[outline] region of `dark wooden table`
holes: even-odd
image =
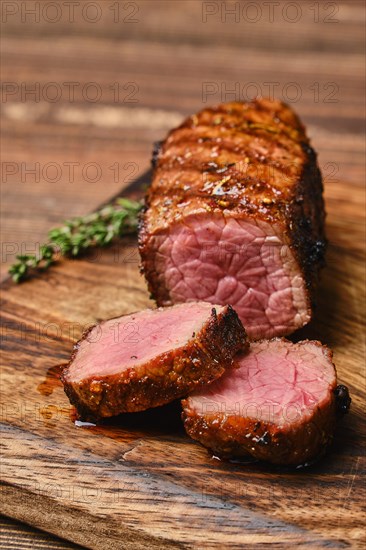
[[[319,157],[325,180],[328,213],[333,216],[341,206],[348,214],[347,222],[335,217],[343,245],[350,241],[356,254],[363,254],[362,230],[364,217],[363,56],[364,48],[364,2],[222,2],[137,0],[132,2],[100,0],[91,4],[81,0],[72,7],[48,2],[2,2],[2,9],[2,206],[2,255],[1,276],[4,280],[16,254],[33,250],[45,239],[47,230],[65,218],[86,213],[113,195],[149,166],[152,142],[161,138],[186,115],[208,104],[233,99],[246,99],[258,94],[277,97],[292,104],[306,124]],[[3,517],[2,548],[77,548],[73,545]]]

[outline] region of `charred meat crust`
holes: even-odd
[[[342,415],[348,413],[350,406],[352,401],[349,395],[349,391],[347,387],[343,385],[338,385],[334,391],[336,402],[336,408],[337,414]]]
[[[189,398],[182,400],[183,411],[182,417],[186,431],[189,435],[219,456],[225,458],[240,457],[249,455],[261,460],[280,465],[298,465],[306,463],[318,458],[323,454],[332,441],[336,422],[337,412],[342,406],[348,411],[350,400],[346,386],[341,386],[330,388],[328,402],[315,409],[310,419],[299,422],[293,422],[283,427],[275,424],[237,415],[226,415],[222,413],[210,414],[201,414],[190,406]],[[310,342],[323,348],[329,360],[332,361],[332,351],[317,341]]]
[[[223,374],[226,368],[232,365],[234,355],[241,350],[246,350],[248,346],[245,331],[236,313],[229,305],[217,315],[214,308],[208,321],[198,333],[194,334],[185,346],[160,355],[145,364],[114,375],[93,377],[74,383],[70,379],[68,370],[77,351],[79,341],[68,365],[63,372],[61,379],[64,385],[64,389],[71,403],[76,407],[80,417],[86,420],[94,420],[126,412],[135,412],[162,405],[185,395],[195,388],[211,382]],[[88,336],[90,329],[83,336],[82,340]]]
[[[325,264],[326,241],[324,228],[325,222],[325,209],[323,197],[323,184],[321,174],[317,162],[317,155],[309,144],[303,143],[302,146],[306,159],[301,177],[295,189],[295,197],[289,205],[289,223],[288,230],[292,236],[293,247],[310,293],[312,301],[314,301],[316,287],[317,287],[319,271]]]
[[[162,146],[163,141],[158,141],[153,144],[153,149],[151,163],[153,170],[157,166],[159,154]]]
[[[178,223],[184,223],[183,204],[185,212],[199,208],[214,213],[228,212],[232,215],[277,223],[283,226],[283,232],[297,260],[308,290],[308,308],[310,313],[317,284],[319,270],[323,266],[326,246],[324,230],[325,210],[324,210],[322,177],[318,167],[316,154],[310,145],[303,125],[293,111],[280,101],[256,100],[250,103],[235,102],[204,110],[186,119],[180,127],[173,129],[159,146],[159,154],[154,153],[154,171],[152,184],[145,197],[145,208],[140,217],[139,236],[139,247],[141,258],[141,271],[145,273],[149,290],[158,305],[170,305],[169,289],[165,287],[163,276],[157,272],[154,256],[153,236],[167,231],[168,227]],[[206,190],[203,175],[221,178],[223,168],[213,162],[208,163],[191,160],[193,151],[204,143],[209,148],[215,147],[220,155],[223,151],[228,159],[240,150],[243,158],[250,158],[250,165],[257,169],[267,165],[276,171],[277,176],[268,177],[243,174],[233,162],[224,167],[231,180],[223,185],[223,194],[217,196]],[[197,182],[187,186],[172,177],[179,172],[183,177],[185,171],[192,168],[197,172]],[[189,155],[188,159],[182,158],[176,167],[175,154],[168,152],[173,146]],[[257,141],[267,153],[260,153],[252,146]],[[282,151],[284,160],[280,160],[274,155],[277,148]],[[225,130],[223,138],[217,137],[217,130],[220,126]],[[242,147],[235,139],[247,139]],[[257,119],[265,121],[258,125]],[[284,179],[281,184],[281,171]]]
[[[187,433],[206,447],[222,458],[228,458],[246,456],[252,456],[258,459],[275,464],[290,465],[299,465],[308,462],[321,455],[332,441],[335,423],[335,399],[333,395],[326,410],[317,409],[314,413],[311,422],[284,429],[280,429],[275,425],[240,417],[215,415],[208,417],[197,416],[196,412],[190,409],[187,400],[183,401],[184,412],[182,416]]]

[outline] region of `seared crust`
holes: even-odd
[[[224,458],[240,457],[249,455],[261,460],[276,464],[289,465],[302,465],[321,456],[332,440],[337,416],[338,397],[339,392],[335,383],[329,390],[328,399],[315,409],[310,417],[301,421],[294,421],[282,427],[275,424],[237,415],[226,415],[222,413],[212,414],[203,414],[191,407],[189,397],[182,401],[183,410],[182,417],[186,431],[193,439],[197,440],[216,454]],[[324,348],[329,360],[332,361],[332,352],[319,342],[311,342]],[[347,388],[347,411],[349,407],[350,401]]]
[[[149,362],[114,375],[87,378],[79,382],[73,382],[68,371],[81,341],[76,344],[74,352],[69,363],[63,372],[61,379],[64,385],[64,390],[82,418],[88,420],[93,420],[126,412],[135,412],[162,405],[182,396],[200,386],[211,382],[220,376],[232,365],[234,356],[238,351],[247,349],[248,345],[245,331],[236,313],[230,306],[226,306],[218,315],[213,307],[211,316],[199,333],[193,334],[185,346],[159,355]],[[82,340],[86,338],[91,329],[83,335]]]
[[[240,417],[216,415],[201,417],[189,408],[188,400],[183,401],[184,411],[182,415],[186,431],[192,438],[197,440],[216,454],[224,458],[240,457],[250,455],[258,459],[276,464],[289,465],[297,465],[304,464],[319,456],[332,441],[335,423],[335,399],[333,396],[326,410],[317,409],[310,422],[303,425],[296,425],[292,428],[284,429],[278,429],[275,425]]]
[[[308,289],[308,309],[310,313],[320,268],[323,264],[325,251],[323,186],[315,152],[311,147],[302,124],[293,111],[282,102],[259,99],[249,103],[233,102],[206,109],[189,118],[179,127],[171,131],[154,155],[154,173],[152,183],[145,198],[145,208],[140,217],[139,246],[141,257],[141,269],[144,273],[152,296],[159,305],[171,305],[169,290],[165,285],[164,274],[160,273],[154,248],[154,236],[165,233],[174,225],[183,223],[186,216],[209,212],[236,218],[252,218],[278,224],[297,260],[299,268]]]

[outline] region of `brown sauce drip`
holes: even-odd
[[[54,389],[58,387],[62,387],[62,383],[60,379],[63,370],[66,364],[57,365],[52,367],[48,369],[46,375],[45,380],[38,385],[37,389],[42,395],[47,396],[51,395],[53,393]]]

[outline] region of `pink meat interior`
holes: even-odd
[[[336,376],[334,367],[321,346],[310,342],[295,344],[277,339],[274,340],[252,343],[249,353],[239,359],[240,367],[226,372],[221,378],[193,395],[189,399],[190,406],[194,408],[198,414],[221,413],[270,422],[281,426],[295,422],[311,414],[313,409],[329,398],[330,386],[335,386]]]
[[[155,235],[157,273],[161,274],[162,282],[168,289],[172,304],[192,300],[203,300],[213,303],[233,305],[249,335],[253,339],[287,334],[309,322],[308,304],[303,278],[291,249],[285,241],[281,227],[260,220],[236,219],[227,214],[199,214],[185,217],[184,224],[177,224],[167,233]]]
[[[76,355],[69,370],[69,377],[76,382],[91,376],[99,376],[112,375],[145,363],[161,354],[185,345],[194,335],[198,333],[210,317],[213,305],[208,303],[200,302],[183,304],[168,308],[160,308],[156,310],[147,310],[118,318],[112,319],[94,327],[88,335],[80,344]],[[219,315],[222,309],[217,305],[216,310]]]

